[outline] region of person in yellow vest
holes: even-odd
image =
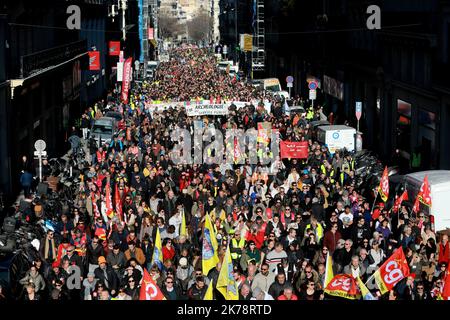
[[[306,119],[310,121],[313,120],[314,116],[314,109],[311,107],[310,107],[307,112]]]
[[[305,228],[306,232],[310,229],[313,231],[316,237],[316,241],[319,242],[322,238],[324,234],[324,230],[322,226],[317,220],[315,217],[311,217],[310,222]],[[305,234],[306,236],[306,233]]]
[[[325,159],[320,167],[321,173],[322,173],[330,178],[330,182],[333,183],[335,182],[335,171],[333,167],[328,163]]]
[[[245,246],[246,242],[244,238],[242,238],[240,233],[234,233],[236,232],[232,229],[229,233],[232,238],[230,245],[230,250],[232,259],[237,262],[241,260],[240,259],[242,255],[242,250]]]

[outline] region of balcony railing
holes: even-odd
[[[37,52],[27,55],[21,56],[20,63],[21,63],[20,76],[21,78],[25,78],[39,71],[61,63],[68,60],[73,58],[87,51],[87,41],[85,40],[75,42],[71,43],[61,46]]]

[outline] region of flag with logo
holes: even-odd
[[[115,187],[115,194],[114,196],[116,213],[121,221],[123,221],[122,204],[122,202],[118,188],[118,184],[116,182]]]
[[[362,281],[359,276],[355,279],[357,279],[357,283],[361,292],[361,293],[363,300],[377,300],[379,299],[375,298]]]
[[[106,206],[106,214],[110,219],[113,218],[114,214],[114,212],[112,204],[111,191],[110,183],[108,182],[107,182],[105,187],[105,191],[106,195],[105,194]]]
[[[233,273],[233,265],[229,246],[228,244],[226,253],[223,260],[216,287],[219,292],[223,295],[226,300],[239,300],[239,296],[237,284],[234,278]]]
[[[158,286],[152,278],[146,269],[144,269],[144,273],[141,285],[139,300],[166,300],[166,299]]]
[[[120,41],[109,41],[109,56],[119,56],[120,54]]]
[[[391,256],[390,258],[386,260],[380,268],[371,276],[375,278],[375,281],[382,294],[383,294],[389,291],[400,281],[406,277],[408,277],[410,273],[409,267],[403,251],[402,247],[399,247]]]
[[[384,203],[385,202],[386,202],[389,196],[389,181],[388,170],[386,166],[385,168],[382,177],[380,181],[379,189],[379,193]]]
[[[155,236],[154,246],[154,250],[152,258],[152,265],[155,264],[157,265],[160,270],[162,270],[163,266],[163,258],[162,251],[161,238],[160,234],[159,227],[157,227],[156,238]]]
[[[326,288],[329,283],[333,278],[334,277],[333,268],[332,269],[333,262],[332,257],[329,252],[327,254],[325,270],[324,288]]]
[[[93,71],[97,71],[100,70],[100,52],[98,51],[90,51],[88,52],[89,56],[89,70]]]
[[[417,197],[421,203],[429,207],[431,207],[431,193],[430,186],[428,180],[428,176],[426,175],[422,184],[419,192]]]
[[[213,281],[210,281],[210,282],[204,297],[203,300],[213,300]]]
[[[356,282],[356,279],[350,275],[346,274],[339,274],[335,276],[328,284],[325,289],[324,292],[332,296],[341,297],[347,299],[354,300],[359,299],[361,295]]]
[[[404,191],[399,198],[397,195],[393,208],[394,213],[395,212],[399,212],[398,211],[400,208],[403,201],[407,201],[408,199],[408,195],[407,190],[404,190]]]
[[[218,247],[216,236],[213,228],[210,216],[207,213],[205,216],[205,224],[203,232],[202,255],[202,268],[203,274],[207,276],[209,271],[216,266],[219,261],[218,255],[217,251]]]

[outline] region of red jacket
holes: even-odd
[[[330,230],[326,232],[325,232],[324,236],[323,245],[328,248],[329,252],[332,253],[335,251],[337,244],[337,243],[342,237],[339,231],[336,231],[334,235]]]
[[[441,242],[439,245],[439,256],[438,263],[441,264],[445,262],[447,265],[448,267],[450,260],[450,250],[449,243],[448,241],[444,247]]]
[[[170,259],[171,260],[173,259],[175,255],[175,251],[174,247],[171,247],[169,250],[166,245],[162,249],[163,261]]]

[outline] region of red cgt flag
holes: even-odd
[[[98,51],[89,51],[89,70],[100,70],[100,52]]]
[[[398,212],[403,201],[407,201],[408,199],[408,197],[407,190],[405,190],[400,197],[397,197],[394,204],[393,209],[394,212]]]
[[[386,260],[383,264],[373,275],[376,283],[382,294],[390,290],[400,281],[405,278],[409,276],[410,272],[409,266],[403,251],[402,247],[400,247],[392,254],[390,258]]]
[[[428,180],[428,176],[426,175],[423,182],[417,197],[421,203],[429,207],[431,207],[431,193],[430,186]]]
[[[346,274],[339,274],[334,276],[325,288],[324,292],[330,295],[344,298],[354,300],[360,298],[360,291],[357,284],[356,280],[353,276]]]
[[[389,180],[388,171],[387,167],[385,167],[382,178],[381,179],[379,187],[379,192],[383,202],[386,202],[389,196]]]
[[[115,194],[114,199],[115,197],[115,203],[116,213],[121,221],[123,221],[122,208],[122,203],[120,195],[118,188],[118,184],[116,182],[115,189]]]
[[[145,268],[144,270],[144,274],[141,286],[139,300],[166,300],[160,289]]]

